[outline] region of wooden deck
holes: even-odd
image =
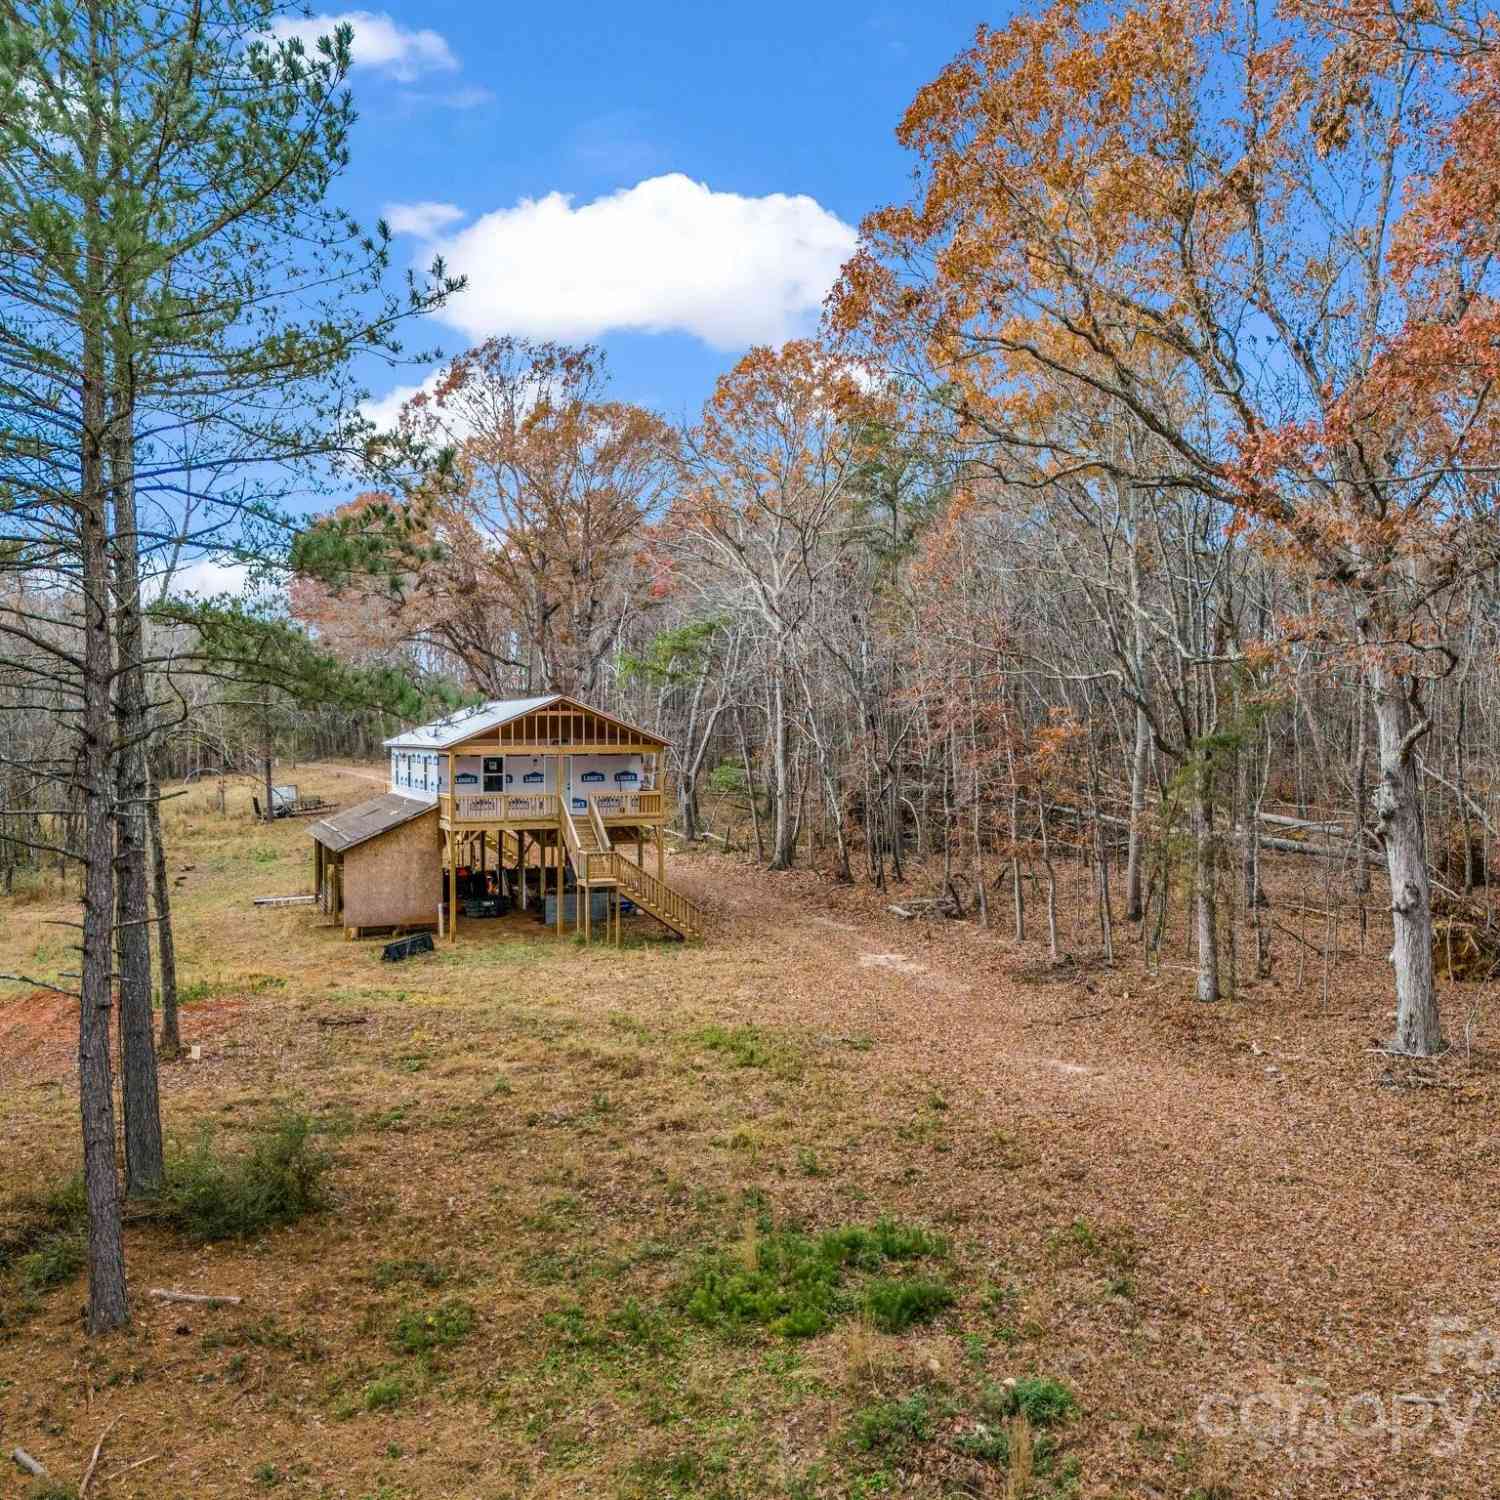
[[[440,826],[445,829],[515,829],[558,830],[563,799],[554,793],[460,793],[438,795]],[[632,826],[662,826],[666,820],[665,797],[661,791],[613,791],[574,799],[588,802],[587,809],[573,809],[575,817],[590,817],[590,809],[596,809],[607,825]]]
[[[460,863],[472,863],[475,849],[482,869],[491,837],[500,866],[535,872],[536,899],[562,895],[564,865],[571,866],[576,887],[583,894],[606,892],[609,910],[605,938],[620,940],[620,903],[626,900],[683,939],[702,937],[704,925],[701,909],[666,881],[661,833],[665,821],[664,800],[661,792],[605,792],[585,798],[586,810],[575,812],[555,794],[441,794],[438,799],[440,823],[447,847],[450,914],[458,904],[454,873]],[[648,840],[656,849],[657,873],[651,874],[616,838],[634,841],[642,856]],[[575,904],[578,929],[588,942],[593,936],[592,900],[582,899]],[[565,902],[557,900],[557,928],[561,934]],[[456,936],[456,923],[450,916],[448,937]]]

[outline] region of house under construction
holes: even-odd
[[[496,915],[514,908],[543,915],[561,934],[566,923],[591,936],[618,935],[621,907],[628,902],[683,938],[702,935],[702,914],[692,901],[666,883],[662,831],[667,812],[658,777],[666,740],[559,693],[540,697],[489,702],[388,739],[390,778],[387,793],[313,824],[315,890],[320,908],[354,938],[366,930],[436,926],[452,939],[461,920]]]

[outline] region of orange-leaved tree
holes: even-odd
[[[1324,631],[1343,640],[1369,676],[1381,769],[1370,812],[1390,873],[1398,1053],[1429,1055],[1440,1048],[1418,747],[1428,728],[1423,685],[1448,666],[1444,610],[1467,570],[1492,564],[1500,326],[1495,307],[1500,87],[1494,50],[1426,47],[1399,9],[1384,24],[1352,26],[1336,7],[1148,0],[1124,10],[1065,1],[978,37],[910,106],[898,135],[919,158],[914,199],[871,215],[831,305],[835,329],[868,335],[895,364],[931,374],[996,456],[1015,451],[1057,474],[1118,459],[1039,434],[1034,392],[1102,398],[1152,438],[1153,473],[1129,472],[1130,482],[1189,487],[1227,508],[1234,528],[1273,547],[1317,589]]]
[[[795,698],[806,693],[804,666],[817,592],[853,538],[867,527],[855,504],[885,397],[873,389],[862,365],[810,341],[790,341],[778,350],[754,347],[718,382],[698,425],[680,439],[678,492],[657,541],[664,550],[677,553],[714,592],[715,607],[752,623],[763,655],[773,824],[772,869],[791,867],[796,839],[795,794],[790,748]]]
[[[635,405],[609,400],[604,359],[599,350],[497,337],[452,360],[432,392],[412,398],[401,418],[407,432],[450,453],[452,461],[418,493],[433,533],[445,550],[450,577],[443,593],[460,616],[446,622],[449,639],[463,639],[477,677],[499,668],[519,670],[525,687],[594,695],[621,622],[645,595],[631,566],[646,522],[664,504],[672,474],[672,432],[657,416]],[[487,624],[484,641],[462,628],[465,611]]]

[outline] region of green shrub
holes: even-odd
[[[922,1230],[883,1219],[872,1227],[848,1226],[813,1237],[788,1229],[772,1231],[754,1243],[752,1260],[723,1251],[702,1258],[678,1293],[679,1301],[695,1320],[730,1334],[758,1326],[790,1338],[815,1337],[860,1303],[845,1287],[847,1271],[873,1271],[885,1264],[944,1253],[947,1242]],[[875,1305],[870,1309],[883,1326],[906,1327],[952,1302],[952,1294],[941,1282],[914,1280],[881,1282],[871,1288]]]
[[[211,1136],[206,1131],[193,1149],[170,1158],[163,1198],[168,1212],[192,1238],[202,1241],[241,1238],[290,1223],[327,1206],[326,1177],[334,1162],[333,1153],[314,1141],[319,1127],[306,1114],[290,1112],[278,1115],[260,1129],[250,1151],[226,1158],[216,1153]]]
[[[953,1304],[955,1296],[948,1284],[936,1278],[913,1277],[908,1279],[885,1278],[869,1284],[864,1293],[863,1307],[877,1328],[887,1333],[900,1333],[919,1323],[928,1322],[940,1312]]]
[[[694,1038],[703,1049],[728,1054],[738,1067],[763,1069],[785,1078],[795,1077],[800,1071],[800,1060],[787,1044],[770,1037],[753,1025],[730,1027],[715,1024],[701,1029]]]
[[[904,1398],[876,1403],[856,1413],[847,1434],[850,1445],[859,1451],[895,1456],[917,1441],[929,1441],[934,1433],[930,1401],[925,1393],[918,1392]]]
[[[412,1354],[423,1353],[439,1347],[449,1347],[462,1342],[472,1330],[474,1322],[474,1309],[467,1303],[450,1300],[429,1311],[410,1310],[400,1315],[391,1339],[400,1351]]]
[[[399,1376],[391,1375],[377,1379],[366,1386],[363,1395],[363,1403],[365,1410],[371,1412],[392,1410],[400,1405],[405,1396],[405,1384]]]
[[[0,1272],[32,1252],[42,1249],[58,1239],[72,1237],[82,1232],[87,1222],[87,1202],[81,1174],[75,1174],[44,1194],[26,1196],[17,1201],[15,1218],[0,1230]]]
[[[972,1432],[962,1434],[955,1441],[954,1446],[961,1452],[981,1462],[1004,1464],[1009,1460],[1009,1435],[1003,1427],[993,1427],[979,1423]]]
[[[31,1291],[45,1291],[69,1281],[82,1269],[86,1259],[85,1244],[82,1235],[74,1231],[67,1231],[48,1238],[39,1247],[20,1258],[19,1269],[22,1284]]]
[[[1018,1381],[1014,1386],[1006,1388],[1002,1404],[1007,1414],[1021,1414],[1034,1427],[1047,1428],[1063,1421],[1077,1409],[1077,1401],[1070,1389],[1060,1382],[1049,1377],[1028,1377]]]
[[[744,795],[748,790],[748,783],[745,770],[742,765],[727,761],[721,763],[710,772],[708,779],[711,788],[722,795]]]

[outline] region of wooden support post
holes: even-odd
[[[448,883],[449,898],[448,903],[448,938],[450,942],[456,941],[457,921],[457,843],[454,833],[450,828],[448,835],[449,878]]]
[[[665,859],[664,839],[661,826],[658,824],[655,828],[654,833],[656,848],[657,879],[664,883],[665,877],[664,863]]]
[[[555,923],[557,938],[561,938],[563,933],[564,865],[561,830],[555,836],[554,860],[556,871],[556,902]]]

